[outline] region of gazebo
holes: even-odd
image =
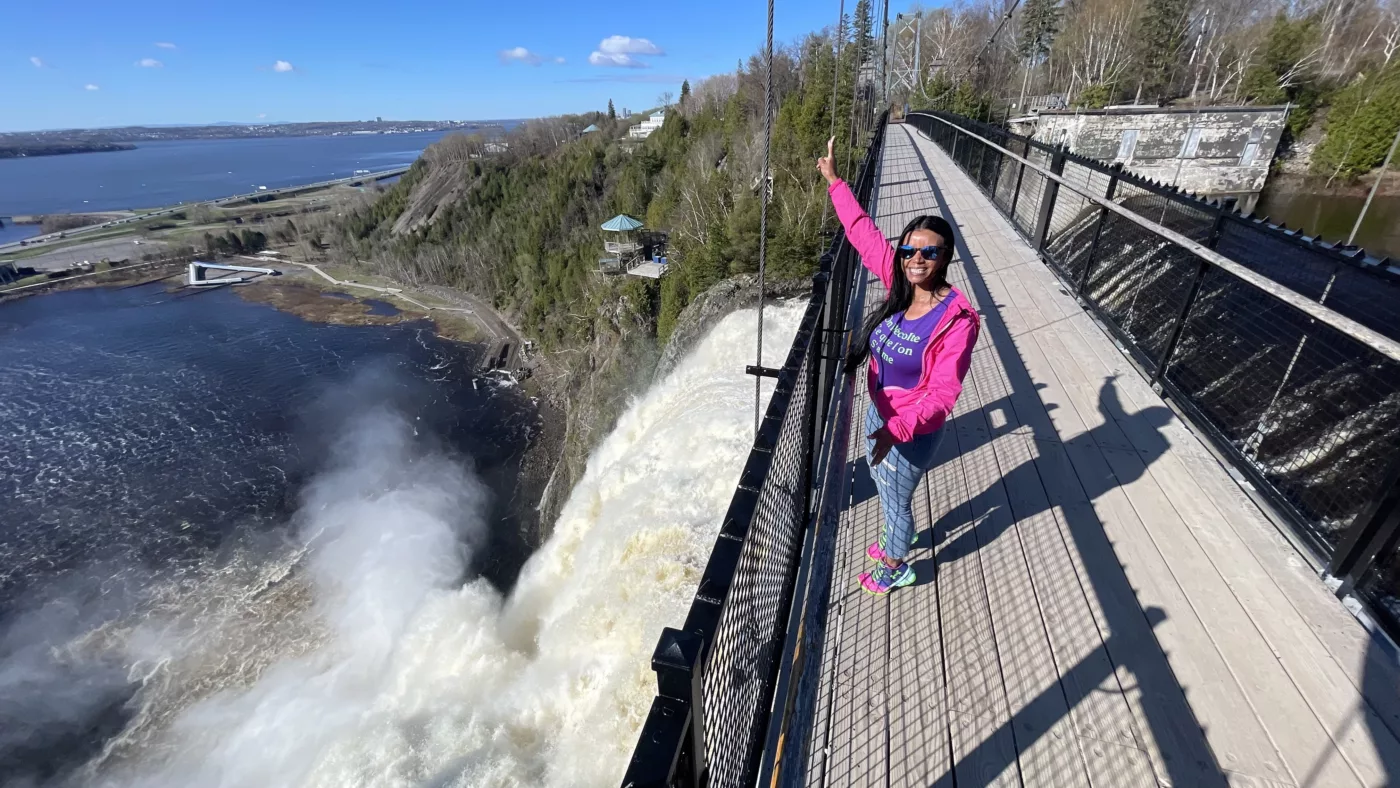
[[[603,231],[613,234],[612,238],[605,237],[604,248],[607,256],[599,258],[599,270],[604,273],[633,273],[657,279],[665,269],[665,252],[667,241],[667,233],[647,231],[641,221],[624,214],[620,214],[600,226]]]

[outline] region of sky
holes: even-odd
[[[731,70],[763,46],[767,5],[760,0],[528,2],[461,0],[446,2],[339,0],[248,0],[238,3],[147,2],[136,4],[67,0],[7,4],[0,30],[0,131],[157,124],[389,119],[468,120],[522,118],[605,109],[610,97],[619,111],[652,107],[665,90],[678,95],[681,82]],[[777,0],[775,39],[788,42],[836,22],[837,0]]]

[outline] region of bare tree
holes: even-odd
[[[1140,12],[1139,4],[1134,0],[1081,0],[1070,7],[1064,31],[1056,42],[1060,62],[1069,72],[1065,94],[1068,101],[1077,91],[1094,84],[1114,85],[1132,64],[1132,38],[1130,34]]]

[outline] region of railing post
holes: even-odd
[[[1334,551],[1326,573],[1342,581],[1336,592],[1338,596],[1345,596],[1351,592],[1360,576],[1374,560],[1377,554],[1391,542],[1400,526],[1400,457],[1393,462],[1378,492],[1353,521]]]
[[[1189,289],[1177,317],[1169,338],[1150,381],[1154,388],[1158,388],[1181,337],[1189,311],[1196,301],[1206,270],[1210,265],[1200,258]],[[1207,246],[1213,249],[1218,241],[1223,224],[1236,202],[1233,198],[1221,199],[1217,207],[1217,213],[1207,240]]]
[[[1032,246],[1038,253],[1043,251],[1046,241],[1059,186],[1057,181],[1047,178],[1039,208],[1039,213],[1035,230],[1032,239]],[[1066,160],[1064,146],[1057,146],[1052,155],[1050,170],[1057,176],[1062,174]]]
[[[1108,208],[1100,208],[1086,263],[1076,284],[1076,296],[1082,298],[1084,293],[1091,270],[1094,264],[1102,230],[1107,220]],[[1104,197],[1108,202],[1113,200],[1119,180],[1119,174],[1121,170],[1121,164],[1113,164],[1111,170],[1111,175]]]
[[[657,675],[658,695],[686,702],[690,710],[690,721],[686,736],[682,741],[681,765],[689,765],[684,774],[677,775],[680,784],[689,788],[704,788],[707,776],[707,763],[704,734],[703,694],[701,660],[704,643],[699,635],[668,627],[663,632],[652,658],[652,666]]]
[[[1025,169],[1025,163],[1018,162],[1018,172],[1015,185],[1013,189],[1013,195],[1008,212],[1008,216],[1011,220],[1013,227],[1016,225],[1015,216]]]

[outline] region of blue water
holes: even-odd
[[[3,225],[0,229],[0,246],[29,238],[39,234],[41,227],[37,224],[13,224],[8,217],[0,216],[0,221]]]
[[[412,163],[424,149],[445,135],[444,131],[412,134],[293,137],[258,139],[161,141],[140,143],[135,150],[0,160],[0,216],[151,208],[254,191],[260,186],[275,188],[352,176],[356,169],[379,170]]]

